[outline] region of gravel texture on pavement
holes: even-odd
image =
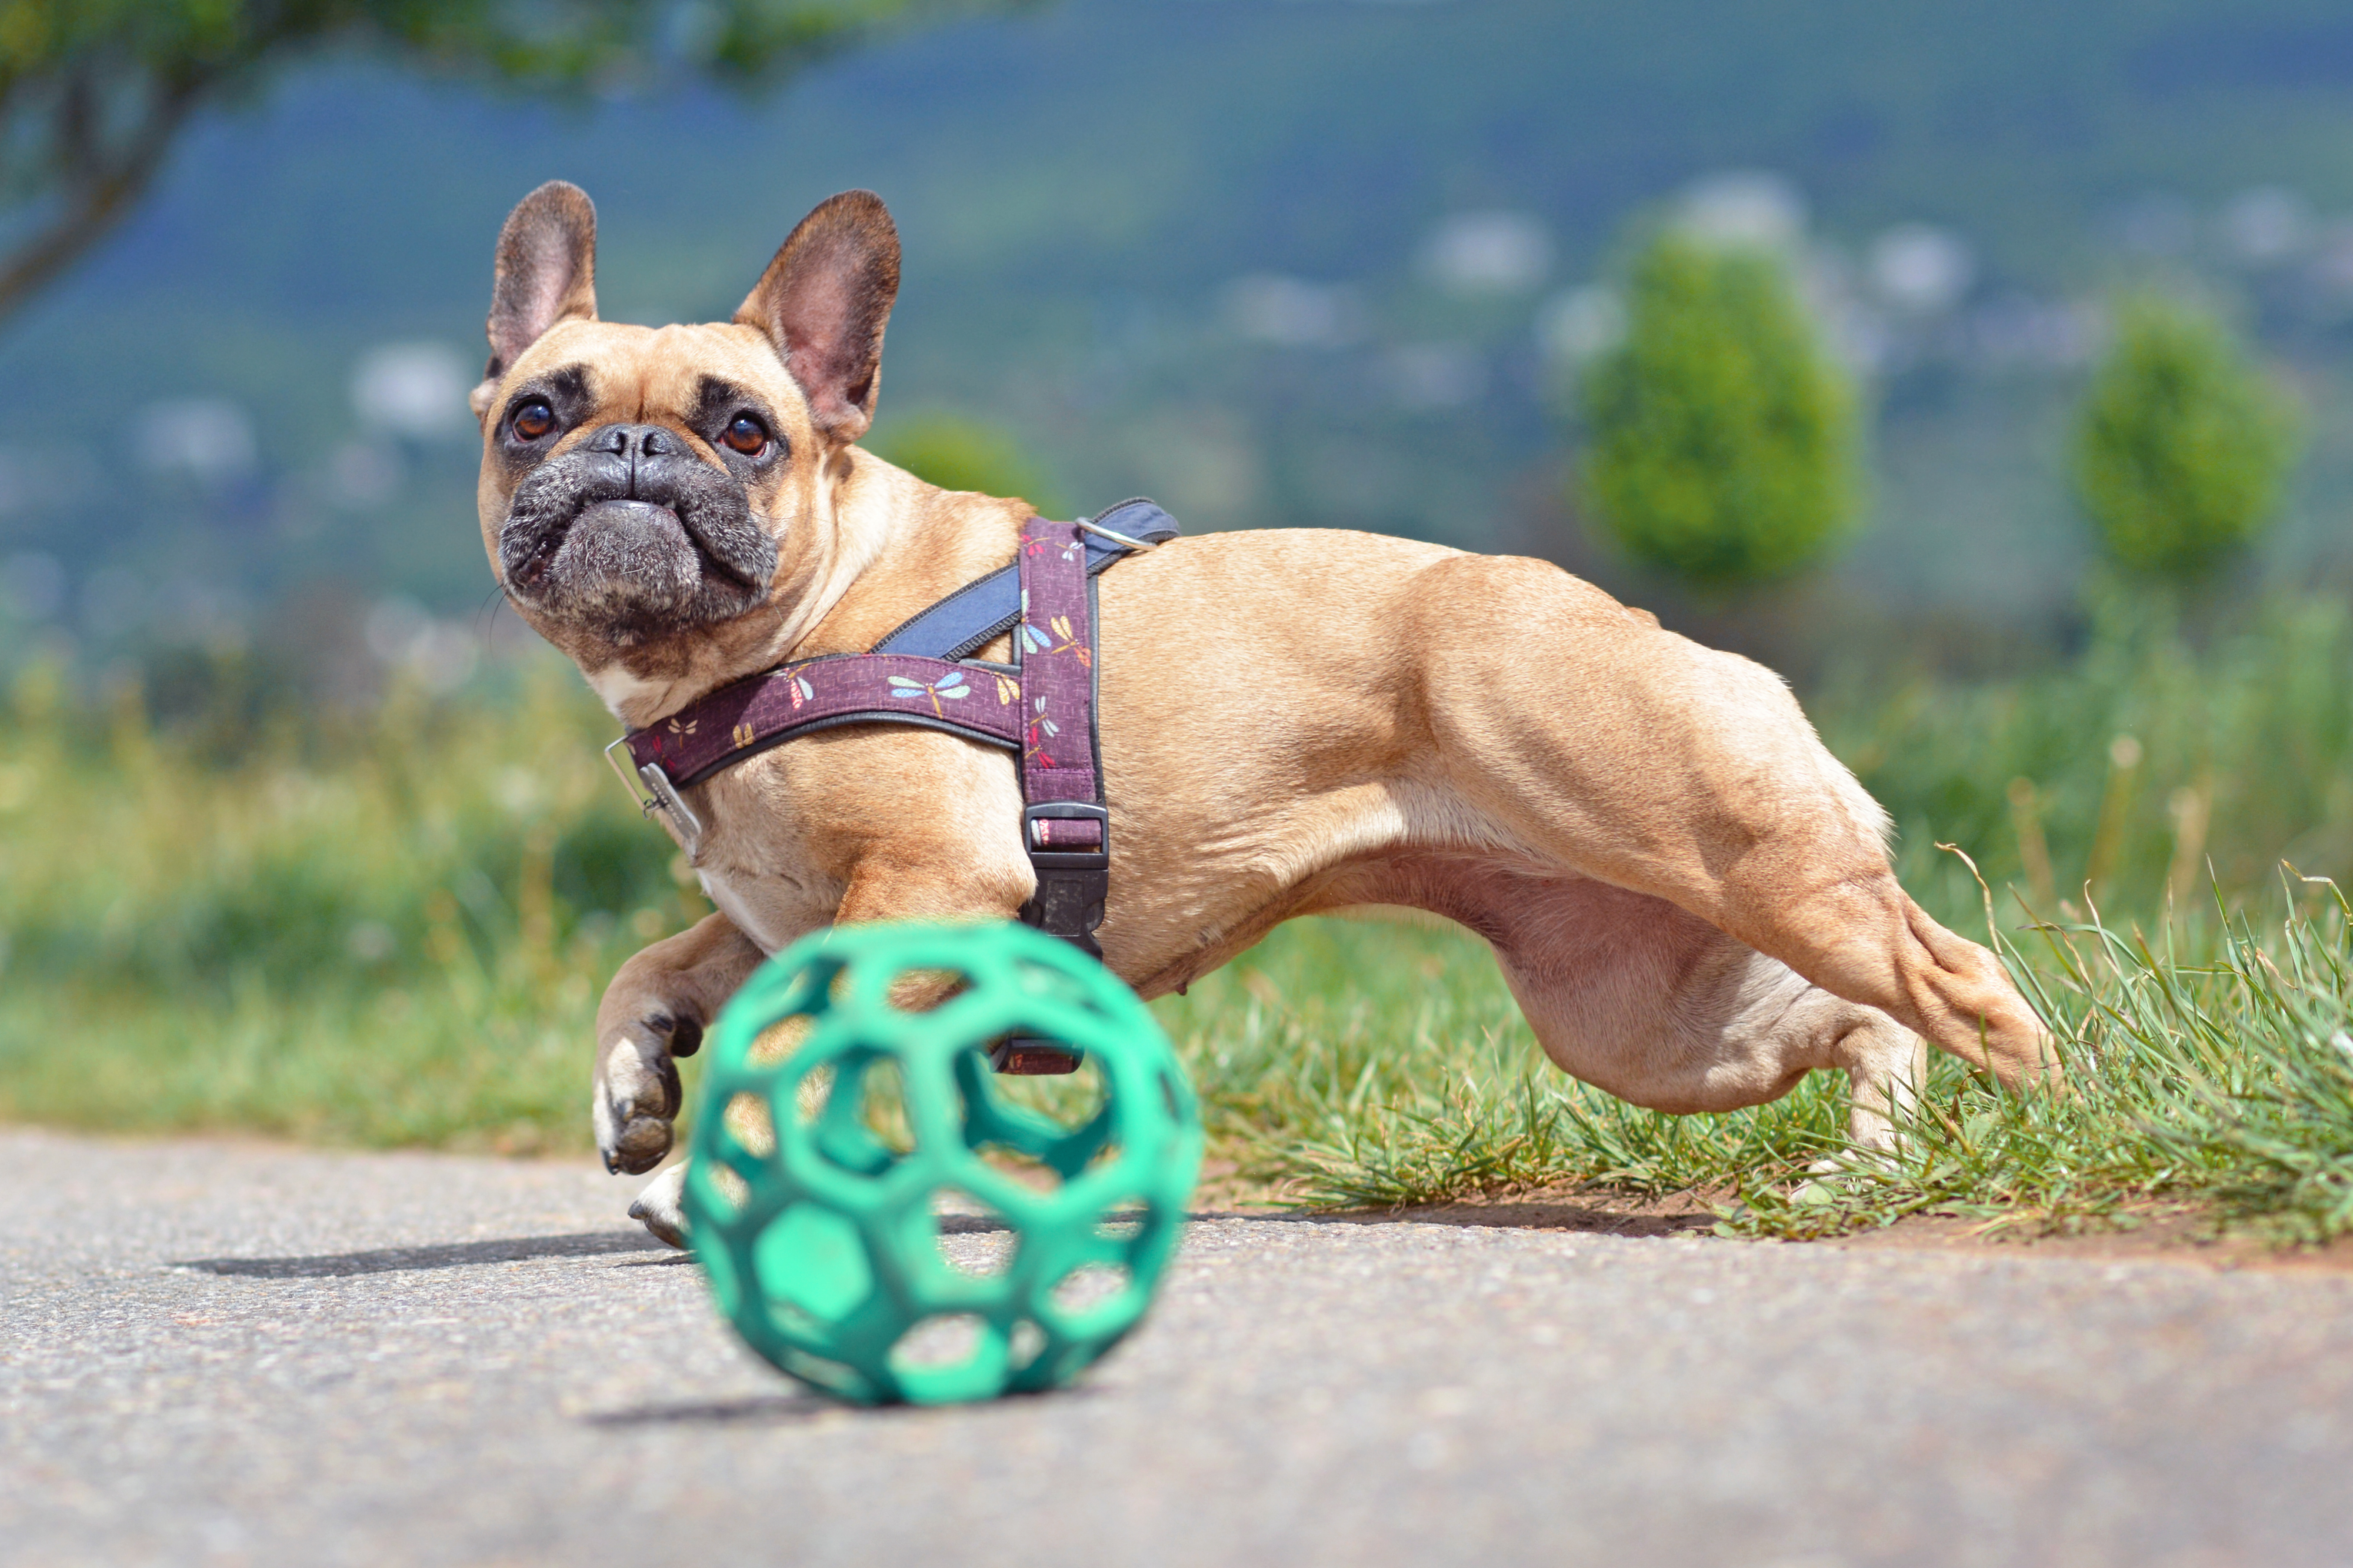
[[[697,1269],[620,1217],[634,1186],[582,1164],[300,1151],[223,1142],[117,1142],[9,1130],[0,1145],[18,1176],[0,1258],[0,1562],[30,1564],[660,1563],[1100,1564],[1681,1563],[1810,1568],[1871,1564],[2353,1564],[2353,1278],[2002,1255],[1861,1250],[1431,1225],[1206,1216],[1195,1222],[1145,1327],[1072,1391],[975,1407],[858,1412],[805,1394],[742,1350],[712,1313]]]

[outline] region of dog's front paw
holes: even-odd
[[[642,1191],[628,1211],[630,1217],[639,1220],[653,1236],[674,1247],[684,1248],[689,1246],[688,1225],[681,1207],[687,1166],[681,1164],[662,1173]]]
[[[600,1050],[592,1099],[592,1120],[607,1171],[639,1174],[656,1166],[672,1147],[672,1123],[682,1103],[682,1089],[673,1054],[689,1054],[700,1041],[700,1028],[681,1029],[666,1017],[642,1021],[616,1034]]]

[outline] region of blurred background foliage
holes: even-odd
[[[614,320],[723,319],[807,205],[852,184],[885,194],[908,246],[874,448],[943,484],[1019,494],[1060,515],[1150,492],[1192,528],[1345,525],[1546,557],[1791,676],[1830,742],[1895,815],[1906,880],[1949,923],[1982,908],[1956,843],[2001,890],[2000,919],[2085,909],[2156,923],[2209,893],[2257,901],[2279,871],[2353,872],[2353,634],[2345,616],[2353,433],[2353,22],[2316,0],[1716,5],[1703,27],[1674,13],[1557,0],[1066,0],[1014,5],[735,0],[75,6],[0,0],[0,244],[19,259],[88,223],[0,335],[0,653],[11,737],[0,773],[0,1116],[266,1128],[332,1137],[577,1146],[594,996],[624,954],[705,907],[595,758],[611,726],[572,674],[496,606],[472,510],[478,431],[466,413],[499,219],[541,179],[574,178],[600,203],[599,301]]]
[[[1802,306],[1781,258],[1760,247],[1719,245],[1672,229],[1647,245],[1630,270],[1623,340],[1584,372],[1585,493],[1616,541],[1637,561],[1704,589],[1736,590],[1782,578],[1821,559],[1854,519],[1858,457],[1853,390]]]
[[[2116,313],[2112,342],[2086,392],[2077,436],[2076,479],[2081,500],[2111,558],[2132,571],[2189,583],[2201,579],[2249,546],[2277,512],[2297,452],[2300,414],[2291,396],[2270,383],[2219,320],[2159,294],[2126,298]]]
[[[1010,429],[978,419],[949,412],[923,411],[895,418],[868,447],[882,458],[945,489],[1025,499],[1043,515],[1065,516],[1064,503],[1036,459]]]
[[[0,254],[0,316],[15,310],[120,224],[164,163],[189,119],[206,107],[261,90],[273,74],[328,50],[361,51],[516,88],[575,93],[702,72],[739,86],[768,82],[919,6],[912,0],[701,0],[690,7],[651,0],[9,0],[0,10],[0,195],[9,202],[9,250]]]

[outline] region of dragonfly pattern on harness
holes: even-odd
[[[928,697],[935,717],[945,717],[941,704],[943,700],[963,700],[971,694],[963,671],[955,669],[929,681],[897,676],[887,677],[892,698],[906,700],[920,700]]]

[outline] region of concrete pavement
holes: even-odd
[[[1196,1222],[1148,1324],[1074,1391],[976,1408],[853,1412],[802,1394],[741,1350],[707,1306],[698,1271],[620,1218],[632,1185],[580,1164],[310,1152],[221,1142],[115,1142],[9,1130],[0,1145],[16,1176],[0,1256],[0,1561],[14,1564],[670,1563],[1343,1564],[1430,1563],[2174,1565],[2353,1563],[2353,1278],[2003,1255],[1873,1251],[1444,1226],[1215,1217]]]

